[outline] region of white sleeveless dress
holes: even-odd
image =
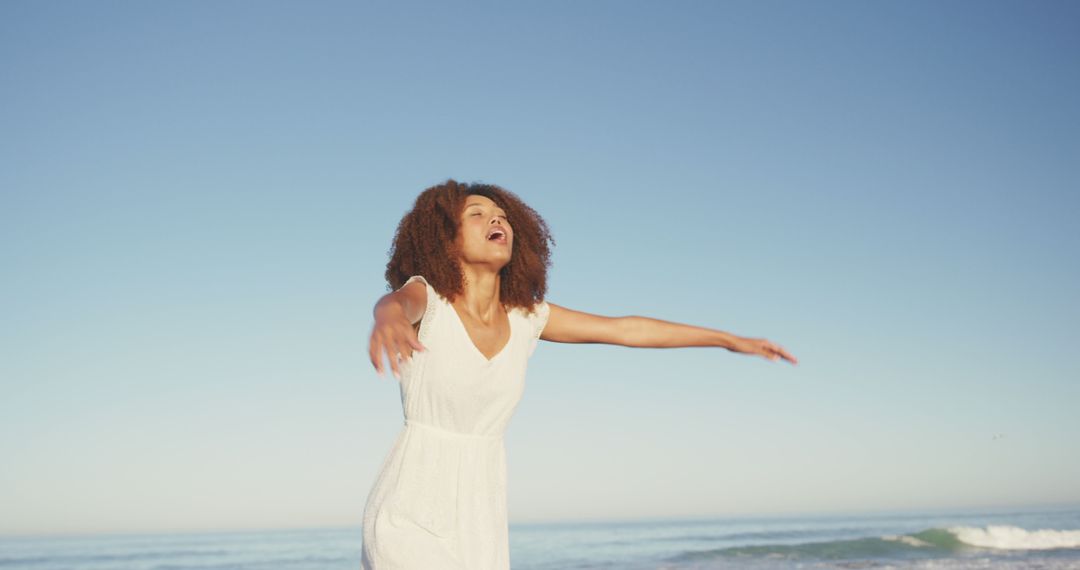
[[[547,301],[537,304],[533,314],[519,307],[508,311],[511,334],[508,342],[490,361],[475,347],[455,309],[422,276],[414,275],[405,282],[422,281],[427,288],[427,305],[417,336],[427,351],[414,351],[411,362],[401,362],[400,390],[405,422],[382,465],[366,502],[363,518],[362,570],[505,570],[510,568],[506,486],[506,458],[503,435],[524,390],[527,361],[534,351],[549,314]]]

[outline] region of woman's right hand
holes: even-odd
[[[772,361],[776,361],[782,358],[788,361],[793,365],[797,365],[797,359],[782,347],[764,338],[755,338],[737,337],[734,346],[730,349],[735,352],[758,355],[768,359]]]
[[[370,339],[369,353],[372,363],[379,375],[383,374],[382,360],[384,352],[389,360],[391,368],[395,377],[400,379],[401,375],[399,369],[400,361],[411,359],[413,349],[422,351],[427,349],[419,342],[416,333],[406,317],[403,307],[397,303],[389,303],[377,308],[375,312],[375,320]]]

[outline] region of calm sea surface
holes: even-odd
[[[630,570],[783,569],[1080,569],[1080,509],[1065,510],[964,512],[948,514],[801,517],[797,518],[739,518],[700,520],[645,520],[636,522],[511,524],[511,554],[513,570],[620,569]],[[361,528],[337,528],[234,532],[34,537],[0,537],[0,569],[57,570],[358,570],[360,564]]]

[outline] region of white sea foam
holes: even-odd
[[[914,537],[905,535],[889,535],[881,537],[883,540],[895,542],[899,542],[916,547],[927,547],[932,546],[930,543]]]
[[[989,548],[1012,550],[1036,550],[1070,548],[1080,548],[1080,530],[1062,530],[1044,529],[1031,531],[1013,526],[996,526],[992,525],[984,528],[970,527],[954,527],[949,529],[961,542],[974,546]]]

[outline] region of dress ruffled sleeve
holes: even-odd
[[[548,320],[550,312],[550,307],[546,301],[542,301],[536,305],[534,312],[530,314],[529,318],[532,325],[532,337],[529,344],[528,355],[531,356],[535,350],[540,338],[542,332]]]
[[[400,290],[413,281],[419,281],[424,283],[427,293],[425,310],[420,323],[420,327],[417,334],[418,339],[421,344],[425,344],[427,337],[427,333],[430,328],[430,324],[438,306],[438,299],[436,299],[436,292],[423,276],[419,275],[414,275],[409,277],[399,290]]]

